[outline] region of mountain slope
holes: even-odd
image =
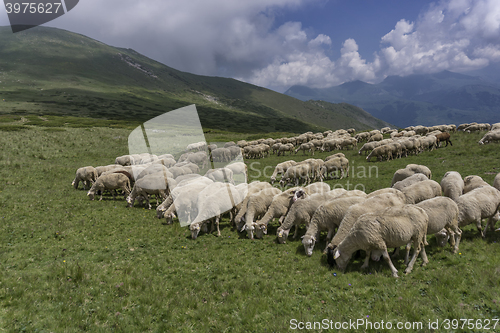
[[[322,89],[311,89],[300,86],[291,87],[285,94],[304,100],[316,99],[336,103],[344,102],[359,106],[374,116],[402,127],[419,124],[428,125],[447,123],[459,123],[475,121],[484,122],[497,122],[500,102],[500,86],[479,77],[443,71],[439,73],[422,75],[410,75],[405,77],[395,76],[390,76],[378,84],[370,84],[359,81],[350,82],[334,87]]]
[[[145,121],[165,112],[192,104],[196,104],[203,127],[248,132],[271,132],[278,131],[299,132],[352,127],[359,129],[382,127],[385,123],[351,106],[337,105],[319,106],[315,103],[301,101],[283,94],[232,79],[194,75],[176,70],[146,57],[130,49],[116,48],[84,36],[59,29],[40,27],[13,34],[9,27],[0,27],[0,99],[6,100],[0,104],[0,113],[26,113],[67,115],[111,119],[122,119],[139,122]],[[350,117],[351,108],[358,115]]]

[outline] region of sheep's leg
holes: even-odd
[[[427,265],[429,261],[426,254],[425,248],[426,247],[422,246],[422,249],[420,253],[422,260],[423,261],[422,266],[426,266]]]
[[[392,272],[392,276],[397,278],[398,276],[398,272],[394,265],[393,264],[391,260],[388,251],[387,253],[387,248],[384,248],[382,254],[385,261],[386,261],[390,268]]]
[[[420,241],[415,241],[413,245],[414,245],[414,252],[412,257],[406,269],[405,270],[405,274],[409,274],[411,272],[416,261],[417,256],[419,255],[421,250],[421,246]]]
[[[366,255],[363,265],[362,264],[361,269],[367,269],[369,266],[369,261],[371,253],[371,251],[366,251]]]
[[[480,217],[476,222],[476,226],[478,230],[482,237],[483,239],[485,236],[485,234],[483,234],[482,225],[482,220]]]
[[[408,265],[409,259],[409,255],[411,247],[411,243],[408,243],[406,246],[406,250],[404,262],[405,265]]]
[[[295,224],[295,229],[293,237],[293,239],[296,239],[298,237],[299,229],[299,225],[297,224]]]
[[[458,252],[459,246],[459,245],[461,238],[462,230],[461,232],[460,228],[456,227],[455,234],[455,245],[453,251],[454,254]]]
[[[218,215],[215,220],[215,223],[217,227],[217,236],[220,237],[221,235],[219,227],[220,216]]]
[[[280,226],[281,226],[285,218],[285,215],[284,215],[280,217],[278,221]]]

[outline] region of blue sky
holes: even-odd
[[[500,61],[500,1],[496,0],[241,0],[143,0],[84,0],[65,15],[46,24],[82,34],[114,46],[130,48],[176,69],[202,75],[230,77],[282,92],[296,84],[319,88],[328,87],[355,80],[376,83],[388,76],[438,72],[444,70],[462,72],[480,69]],[[8,25],[7,15],[3,11],[0,15],[0,25]]]

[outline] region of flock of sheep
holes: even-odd
[[[158,156],[150,154],[125,155],[117,157],[114,165],[79,168],[72,184],[76,189],[82,181],[84,189],[91,187],[87,194],[90,200],[107,190],[115,197],[117,189],[121,189],[129,206],[133,207],[135,200],[144,201],[150,209],[149,198],[156,196],[158,218],[165,218],[168,225],[176,217],[188,224],[194,240],[201,232],[207,232],[210,221],[220,237],[219,222],[222,215],[229,212],[231,222],[239,232],[247,232],[249,239],[262,238],[272,220],[278,217],[280,225],[276,232],[278,243],[285,243],[291,228],[295,226],[294,238],[298,237],[299,226],[306,225],[308,229],[302,239],[306,254],[310,257],[322,231],[327,231],[325,252],[329,261],[344,271],[354,251],[363,250],[367,253],[363,267],[367,267],[370,259],[377,261],[382,257],[390,266],[393,276],[398,277],[387,248],[406,247],[405,261],[407,274],[411,271],[419,253],[424,265],[429,261],[425,253],[426,235],[435,234],[440,247],[450,241],[454,253],[458,251],[462,227],[474,222],[484,238],[488,229],[493,230],[499,218],[500,194],[500,173],[492,186],[477,176],[462,177],[457,171],[447,172],[439,184],[431,178],[431,171],[423,165],[410,164],[395,172],[391,186],[368,194],[360,190],[331,189],[323,180],[334,171],[341,171],[341,179],[348,170],[349,162],[343,153],[332,154],[324,160],[311,158],[301,162],[289,161],[278,164],[269,182],[256,181],[246,184],[246,165],[237,157],[259,158],[271,153],[284,154],[291,144],[294,151],[321,151],[354,147],[361,141],[380,143],[378,147],[403,145],[407,140],[416,142],[431,137],[435,146],[440,141],[449,141],[448,131],[455,131],[454,124],[440,128],[414,127],[400,132],[386,128],[379,131],[364,132],[352,137],[353,131],[340,130],[314,134],[306,133],[293,138],[265,139],[248,142],[229,143],[220,148],[200,143],[187,147],[186,152],[176,159],[170,154]],[[212,162],[232,162],[223,167],[210,169],[202,175],[198,174]],[[284,191],[271,185],[281,173],[281,185],[293,184],[297,185]],[[382,133],[391,133],[391,142],[384,142]],[[495,134],[500,124],[485,128]],[[487,218],[488,222],[483,230],[481,220]],[[442,133],[448,134],[447,138],[436,139]],[[410,260],[411,244],[414,251]],[[481,143],[492,142],[483,138]]]

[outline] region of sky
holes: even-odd
[[[82,0],[69,13],[43,25],[64,29],[85,35],[113,46],[130,48],[175,69],[201,75],[229,77],[282,92],[294,85],[303,85],[314,88],[324,88],[355,80],[376,83],[388,76],[432,73],[447,70],[458,72],[480,69],[500,61],[500,0],[443,0],[439,1],[417,0],[237,0]],[[9,25],[5,11],[0,11],[0,25]]]

